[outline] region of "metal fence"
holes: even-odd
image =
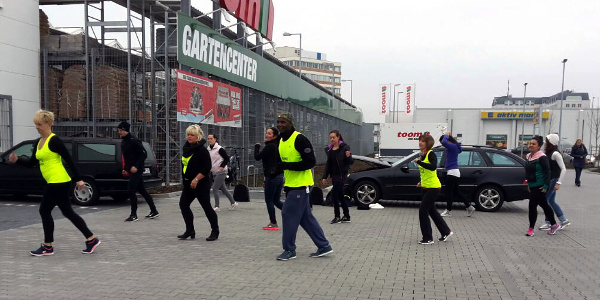
[[[116,127],[120,121],[127,120],[132,124],[131,132],[151,144],[156,156],[160,175],[167,183],[179,182],[181,170],[180,163],[181,148],[185,140],[185,130],[191,123],[176,121],[176,76],[173,70],[180,67],[174,56],[159,56],[155,59],[136,57],[131,79],[125,76],[127,67],[121,50],[94,49],[88,61],[79,53],[44,53],[42,60],[42,107],[54,111],[57,116],[54,129],[57,134],[63,136],[84,135],[102,137],[118,138]],[[245,176],[249,166],[256,166],[255,171],[260,174],[262,164],[256,162],[253,157],[254,143],[263,142],[266,129],[275,125],[277,113],[288,112],[293,113],[296,129],[308,137],[314,146],[318,164],[325,161],[324,147],[328,144],[329,130],[338,129],[356,154],[372,153],[372,133],[358,125],[319,112],[300,105],[196,70],[191,71],[196,74],[240,88],[242,92],[242,126],[238,128],[202,124],[205,134],[216,134],[229,155],[238,154],[240,175]],[[127,89],[129,79],[133,88],[130,95]]]

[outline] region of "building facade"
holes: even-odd
[[[268,53],[280,60],[287,65],[298,71],[301,71],[302,75],[314,81],[339,96],[341,96],[341,81],[342,77],[341,72],[341,63],[339,62],[328,61],[325,53],[315,52],[292,47],[277,47],[277,48],[264,50]]]
[[[0,1],[0,55],[0,151],[8,150],[13,144],[38,136],[32,121],[33,113],[40,108],[40,30],[38,8],[39,2],[34,0],[25,0],[21,1]]]

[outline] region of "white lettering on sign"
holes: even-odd
[[[185,25],[182,31],[182,38],[183,42],[182,51],[184,55],[202,62],[213,66],[251,81],[256,82],[258,74],[258,64],[256,60],[213,38],[197,30],[193,30],[189,25]]]

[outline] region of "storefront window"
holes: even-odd
[[[487,136],[486,134],[486,145],[499,148],[506,149],[507,147],[507,135],[488,134]]]
[[[518,143],[518,147],[522,147],[524,145],[526,147],[528,147],[529,142],[533,137],[533,135],[519,135]]]

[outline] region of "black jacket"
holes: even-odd
[[[144,162],[147,156],[146,150],[143,146],[142,142],[136,137],[129,132],[125,137],[122,138],[121,148],[122,152],[125,162],[125,169],[128,173],[133,165],[139,170],[143,171],[144,166]]]
[[[346,157],[345,152],[350,151],[350,147],[346,144],[342,142],[339,146],[339,150],[333,150],[333,148],[329,146],[325,148],[327,156],[327,161],[325,166],[325,170],[323,175],[323,179],[327,179],[331,174],[332,180],[340,179],[344,180],[347,176],[349,170],[349,166],[353,164],[354,161],[351,154],[350,157]]]
[[[61,157],[67,164],[66,168],[72,180],[76,182],[81,180],[81,177],[75,164],[64,143],[59,137],[55,135],[50,140],[48,144],[49,150],[53,152],[58,153]],[[28,159],[19,158],[17,161],[18,164],[28,167],[33,167],[39,165],[39,162],[36,156],[38,145],[41,138],[34,141],[33,146],[32,156]]]
[[[574,145],[571,150],[571,151],[570,155],[574,158],[573,161],[573,165],[576,167],[583,167],[585,164],[585,158],[587,157],[588,153],[586,148],[583,144],[580,146]]]
[[[256,161],[262,160],[263,166],[263,172],[265,177],[273,178],[283,173],[281,170],[277,170],[277,165],[280,160],[279,149],[279,139],[269,141],[265,142],[265,146],[261,152],[260,148],[260,144],[256,144],[254,150],[254,157]]]
[[[192,145],[187,142],[184,144],[182,156],[187,157],[192,156],[188,162],[188,165],[185,173],[183,173],[183,162],[181,167],[184,184],[189,185],[194,178],[200,173],[201,173],[205,176],[197,182],[197,188],[199,187],[210,188],[211,184],[209,176],[212,165],[210,155],[206,147],[206,140],[202,139],[196,145]]]

